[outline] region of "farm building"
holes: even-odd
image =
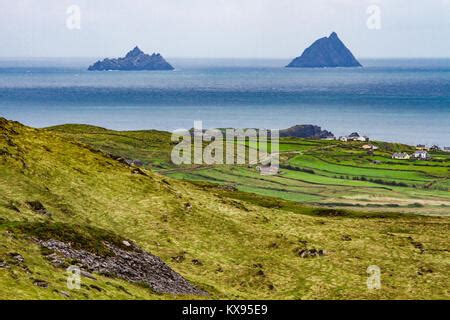
[[[363,149],[368,150],[376,150],[380,149],[376,146],[370,144],[366,144],[362,146]]]
[[[369,137],[365,136],[361,136],[356,132],[354,132],[347,136],[343,136],[339,137],[339,140],[342,141],[346,142],[349,141],[356,141],[367,142],[370,140]]]
[[[279,166],[263,165],[255,167],[257,168],[255,169],[260,172],[261,175],[277,175],[279,172]]]
[[[439,146],[435,145],[433,145],[430,149],[430,151],[441,151],[441,148]]]
[[[427,145],[419,144],[416,146],[417,151],[418,150],[428,150],[426,146]]]
[[[403,160],[408,160],[412,157],[407,153],[395,153],[392,155],[392,159]]]
[[[416,151],[413,155],[413,157],[417,159],[426,160],[430,158],[430,157],[427,151],[423,150],[419,150],[421,151]]]

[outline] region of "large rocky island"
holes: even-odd
[[[87,69],[90,71],[96,71],[117,70],[128,71],[151,70],[173,70],[174,68],[158,53],[154,53],[151,55],[146,54],[136,46],[135,48],[127,53],[125,57],[122,58],[112,59],[107,58],[101,61],[98,61],[92,65]]]
[[[301,56],[294,59],[287,67],[292,68],[322,68],[329,67],[327,68],[344,67],[362,67],[362,66],[340,39],[334,31],[329,37],[324,37],[319,39],[306,49]]]

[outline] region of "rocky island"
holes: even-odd
[[[152,55],[146,54],[136,46],[135,48],[127,53],[125,57],[122,58],[112,59],[107,58],[101,61],[98,61],[92,65],[87,69],[90,71],[97,71],[116,70],[129,71],[152,70],[175,70],[159,53],[153,53]]]
[[[280,130],[279,133],[280,137],[294,137],[298,138],[317,139],[321,139],[334,138],[334,134],[331,132],[326,130],[322,130],[321,126],[312,125],[306,124],[308,125],[296,125],[287,129]]]
[[[289,64],[285,67],[292,68],[320,68],[351,67],[362,67],[362,66],[340,39],[334,31],[329,37],[324,37],[317,40],[309,47],[305,50],[301,56],[296,58]]]

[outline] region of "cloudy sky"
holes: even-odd
[[[83,57],[120,56],[136,44],[148,52],[158,51],[167,57],[234,57],[257,58],[284,58],[299,55],[313,40],[336,31],[357,57],[450,57],[450,0],[277,0],[13,0],[0,0],[0,57]],[[66,9],[75,4],[81,12],[80,29],[67,28],[67,20],[73,24],[73,15],[68,14]],[[375,4],[379,9],[379,20],[375,9],[367,9]]]

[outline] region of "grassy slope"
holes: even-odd
[[[101,228],[134,241],[145,249],[161,258],[190,281],[211,293],[212,298],[324,299],[361,298],[447,298],[449,293],[448,218],[398,216],[369,218],[348,213],[343,217],[326,217],[327,214],[341,214],[345,211],[317,211],[287,202],[235,192],[224,191],[217,188],[173,180],[147,171],[147,176],[132,173],[132,169],[67,137],[48,131],[32,129],[0,120],[0,207],[1,231],[0,260],[11,261],[9,254],[16,252],[24,255],[26,267],[10,263],[11,269],[0,268],[0,287],[13,289],[0,292],[0,298],[62,298],[60,291],[65,291],[65,270],[53,268],[44,258],[39,248],[22,233],[10,231],[11,222],[20,223],[38,221],[63,222],[74,228],[79,225]],[[157,295],[145,288],[116,279],[107,278],[97,275],[98,281],[83,278],[84,287],[79,291],[70,291],[71,298],[174,298],[166,295]],[[382,267],[382,290],[369,291],[366,287],[366,268],[374,264]],[[306,246],[310,248],[326,249],[330,253],[325,257],[305,259],[299,258],[295,251]],[[40,200],[52,214],[51,218],[34,213],[25,202]],[[37,279],[48,281],[50,285],[47,289],[36,287],[32,282]],[[182,255],[184,259],[180,264],[171,258]],[[342,241],[342,235],[350,235],[353,241]],[[427,249],[423,254],[418,246],[419,242]],[[192,263],[193,259],[201,260],[201,265]],[[91,288],[91,284],[98,286],[102,291]]]

